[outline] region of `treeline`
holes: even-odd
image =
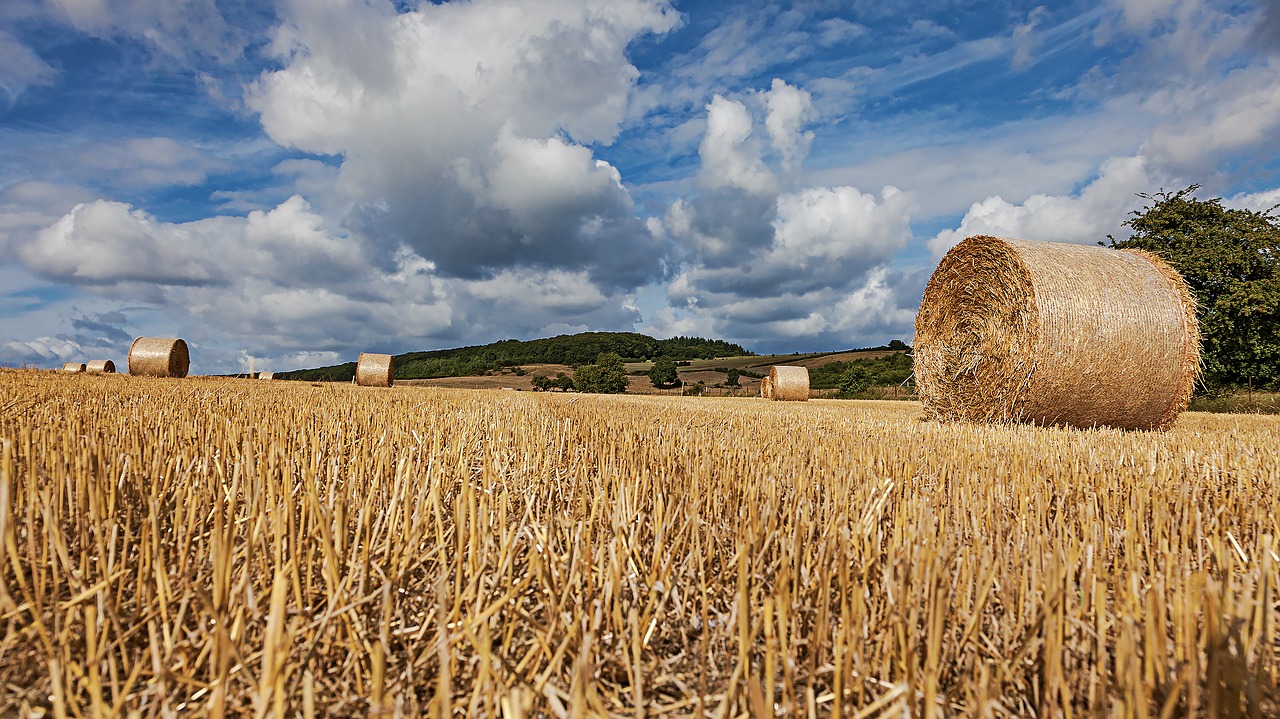
[[[688,360],[753,354],[739,345],[723,341],[691,337],[677,337],[661,340],[637,333],[609,332],[588,332],[529,341],[505,340],[485,345],[396,355],[394,378],[399,379],[422,379],[481,375],[489,371],[527,364],[562,364],[574,366],[594,363],[602,354],[613,353],[627,361],[645,361],[659,357],[668,357],[674,360]],[[339,365],[277,373],[276,378],[314,381],[349,381],[354,377],[356,362],[349,362]]]
[[[905,352],[900,352],[873,359],[861,359],[844,362],[833,362],[809,369],[811,389],[838,389],[840,397],[856,397],[871,387],[895,386],[903,384],[913,374],[913,361],[911,355]]]

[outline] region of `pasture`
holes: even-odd
[[[923,421],[917,403],[617,396],[189,378],[183,380],[0,369],[0,715],[39,716],[652,716],[1275,716],[1279,714],[1280,418],[1186,413],[1165,433],[950,424]]]

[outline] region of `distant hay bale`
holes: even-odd
[[[769,399],[783,401],[808,401],[810,384],[808,368],[800,366],[775,366],[770,369],[769,377],[771,391]]]
[[[93,374],[115,374],[116,368],[112,360],[94,360],[89,362],[85,366],[87,372]]]
[[[274,372],[259,372],[257,379],[260,380],[274,380]]]
[[[387,354],[361,353],[358,359],[356,373],[356,384],[362,386],[391,386],[394,369],[394,360],[392,355]]]
[[[172,338],[154,338],[142,337],[136,339],[131,347],[128,358],[129,375],[182,378],[187,376],[190,362],[188,347],[184,339]]]
[[[84,363],[70,362],[65,362],[61,369],[62,372],[73,373],[84,373],[86,370],[86,366]]]
[[[975,236],[962,241],[945,256],[928,283],[916,321],[915,375],[926,415],[935,419],[986,422],[1024,422],[1043,425],[1108,426],[1129,429],[1167,429],[1187,406],[1199,369],[1199,338],[1194,299],[1182,277],[1157,256],[1139,251],[1118,251],[1092,246]]]
[[[760,396],[767,400],[773,400],[773,388],[771,376],[766,376],[761,379],[760,392]]]

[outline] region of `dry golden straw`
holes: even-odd
[[[84,363],[70,362],[65,362],[61,369],[62,372],[73,373],[82,373],[86,371],[86,366]]]
[[[356,373],[356,384],[362,386],[391,386],[394,368],[394,360],[391,354],[361,353],[358,359]]]
[[[794,366],[775,366],[770,368],[770,399],[784,401],[806,401],[809,397],[809,374],[806,367]]]
[[[259,372],[257,379],[260,380],[274,380],[274,372]]]
[[[773,390],[771,377],[767,376],[761,379],[760,390],[760,396],[767,400],[771,400],[773,397]]]
[[[181,378],[187,375],[190,363],[188,347],[183,339],[171,338],[154,338],[142,337],[135,340],[130,350],[128,360],[130,375],[140,375]]]
[[[46,371],[0,368],[0,717],[487,717],[629,717],[1015,718],[1280,717],[1280,511],[1280,434],[1275,416],[1186,413],[1171,432],[1045,431],[1030,425],[920,422],[918,405],[902,402],[767,403],[731,396],[701,403],[670,395],[576,395],[398,386],[387,393],[343,384],[280,381],[257,386],[232,378],[51,381]]]
[[[115,374],[116,368],[112,360],[94,360],[86,363],[86,372],[93,374]]]
[[[926,415],[936,419],[1090,427],[1103,425],[1129,429],[1168,429],[1187,406],[1199,368],[1199,338],[1194,299],[1182,278],[1159,257],[1139,251],[1120,251],[1081,245],[974,236],[963,241],[946,255],[928,283],[916,323],[915,373]]]

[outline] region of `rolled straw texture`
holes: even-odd
[[[274,376],[274,372],[259,372],[257,379],[260,380],[273,380]]]
[[[112,360],[94,360],[87,363],[86,370],[88,373],[99,374],[115,374],[116,368]]]
[[[766,376],[761,379],[760,394],[765,400],[773,400],[773,388],[771,376]]]
[[[935,419],[1166,430],[1187,407],[1199,369],[1200,346],[1194,299],[1182,277],[1159,257],[1141,251],[1119,251],[1091,246],[975,236],[962,241],[945,256],[928,283],[916,322],[915,367],[917,386],[927,415]]]
[[[391,386],[394,368],[393,356],[388,354],[360,353],[358,360],[356,374],[356,384],[362,386]]]
[[[773,366],[770,370],[771,399],[783,401],[808,401],[810,384],[808,369],[800,366]]]
[[[179,378],[186,377],[189,369],[190,361],[188,347],[183,339],[173,338],[156,338],[142,337],[136,339],[131,347],[128,358],[129,374]]]
[[[86,366],[84,363],[70,362],[65,362],[61,369],[62,372],[75,373],[82,373],[86,371]]]

